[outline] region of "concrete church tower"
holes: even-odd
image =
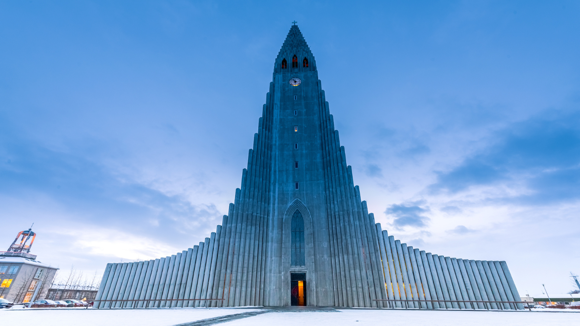
[[[291,273],[302,273],[306,278],[306,304],[326,306],[340,305],[365,306],[377,305],[371,299],[377,299],[374,289],[382,284],[376,262],[380,260],[372,233],[373,224],[354,186],[350,168],[346,164],[344,150],[340,144],[318,75],[315,59],[297,26],[293,25],[275,62],[274,74],[264,111],[264,121],[272,127],[269,189],[268,240],[266,272],[266,283],[268,290],[265,305],[281,306],[290,305]],[[303,231],[295,232],[298,223]]]
[[[243,169],[241,189],[236,189],[234,202],[215,233],[196,246],[175,255],[150,261],[107,265],[96,301],[96,308],[187,307],[212,306],[284,306],[297,305],[353,307],[445,309],[521,309],[520,298],[506,263],[500,262],[466,260],[434,255],[406,245],[388,235],[368,212],[366,202],[362,201],[358,186],[354,185],[351,167],[347,165],[344,147],[340,143],[318,75],[315,59],[298,27],[293,25],[275,61],[273,78],[249,155],[247,169]]]

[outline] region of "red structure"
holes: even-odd
[[[35,239],[36,235],[31,229],[19,232],[15,239],[11,245],[8,249],[9,250],[4,252],[0,251],[0,255],[7,256],[16,256],[34,259],[36,258],[36,255],[30,254],[30,250]]]

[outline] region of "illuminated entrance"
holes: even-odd
[[[291,306],[307,306],[306,295],[306,273],[291,273]]]

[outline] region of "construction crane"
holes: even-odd
[[[578,288],[578,290],[577,290],[571,291],[575,293],[580,293],[580,282],[578,280],[578,275],[575,275],[571,272],[570,271],[571,276],[575,282],[575,283]]]

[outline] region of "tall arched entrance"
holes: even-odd
[[[302,215],[297,208],[292,217],[291,224],[291,267],[305,267],[305,251],[304,228],[304,220]],[[306,272],[297,273],[299,272],[290,273],[291,279],[291,306],[307,306],[306,297]]]

